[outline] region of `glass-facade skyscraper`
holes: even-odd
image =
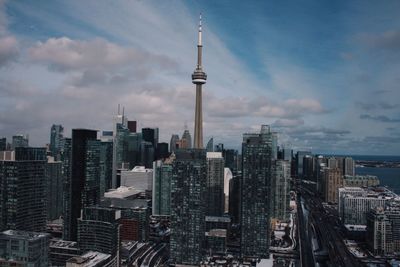
[[[242,162],[243,168],[242,172],[241,195],[241,255],[244,257],[255,257],[264,259],[269,257],[270,223],[270,204],[271,200],[270,191],[271,167],[272,149],[272,135],[269,126],[263,125],[259,134],[244,134],[242,146]]]
[[[96,140],[97,136],[97,131],[84,129],[72,129],[72,136],[71,164],[71,174],[66,183],[67,186],[65,194],[67,194],[64,215],[64,239],[75,241],[77,240],[77,220],[81,215],[81,210],[85,207],[100,203],[100,149],[101,145],[99,140]]]
[[[202,258],[203,247],[205,235],[205,193],[207,174],[206,151],[202,149],[186,149],[176,151],[176,158],[173,164],[171,188],[171,225],[170,248],[170,256],[171,264],[179,264],[198,265]]]
[[[13,158],[6,160],[0,160],[0,230],[6,230],[10,229],[14,230],[37,231],[45,231],[47,208],[46,198],[47,186],[45,173],[46,155],[46,148],[32,148],[16,147]]]

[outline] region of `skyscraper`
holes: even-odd
[[[179,147],[181,149],[188,149],[192,148],[192,139],[189,130],[185,127],[184,133],[182,134],[182,138]]]
[[[59,154],[62,147],[63,134],[64,128],[63,129],[62,125],[57,125],[53,124],[51,128],[50,139],[50,146],[49,150],[50,150],[52,156],[56,158],[56,160],[59,160]]]
[[[172,134],[170,141],[170,150],[171,154],[173,152],[175,152],[177,146],[177,142],[178,144],[180,137],[179,139],[179,135],[175,134]]]
[[[81,215],[81,210],[85,207],[99,203],[100,199],[100,141],[96,140],[97,136],[97,130],[77,129],[72,129],[71,173],[68,190],[67,191],[69,201],[65,207],[66,211],[64,212],[65,216],[64,224],[68,224],[64,232],[64,239],[75,241],[77,240],[77,220]]]
[[[153,215],[170,215],[171,203],[170,205],[171,199],[171,188],[172,168],[172,164],[175,157],[169,156],[171,157],[163,160],[158,160],[153,163],[153,183],[152,206],[153,204],[152,211]]]
[[[197,65],[195,70],[192,75],[192,81],[196,86],[196,95],[195,116],[194,140],[194,148],[203,148],[203,128],[202,105],[202,85],[206,83],[207,76],[202,67],[202,33],[201,14],[200,16],[198,34],[198,44],[197,46],[198,50]]]
[[[273,164],[272,181],[271,188],[272,202],[271,217],[281,220],[289,220],[290,204],[290,193],[289,195],[290,187],[290,162],[283,160],[276,160]]]
[[[207,152],[206,156],[207,158],[207,173],[206,196],[206,216],[223,216],[224,212],[224,159],[221,152]]]
[[[6,150],[7,144],[6,138],[5,137],[1,137],[3,138],[0,138],[0,151],[2,151]]]
[[[47,188],[47,220],[53,220],[57,219],[62,215],[63,209],[63,186],[62,165],[62,161],[54,161],[54,157],[48,157],[48,161],[47,161],[45,169]]]
[[[269,258],[270,222],[270,204],[271,200],[270,193],[271,166],[272,150],[272,135],[268,125],[263,125],[259,134],[244,134],[242,146],[242,162],[243,164],[241,190],[241,200],[242,204],[241,211],[241,253],[243,257]]]
[[[171,225],[170,248],[170,254],[171,264],[179,264],[198,265],[202,258],[202,252],[205,235],[205,194],[207,170],[206,158],[206,154],[205,150],[194,149],[192,150],[176,150],[176,158],[173,164],[171,188]]]
[[[38,231],[45,231],[47,209],[46,204],[46,187],[47,187],[45,174],[46,152],[45,148],[31,148],[17,147],[10,157],[6,160],[1,154],[4,153],[12,153],[8,151],[0,152],[0,226],[0,230],[5,230],[10,229],[15,230]]]

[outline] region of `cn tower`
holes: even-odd
[[[203,128],[202,105],[202,85],[206,83],[207,76],[202,67],[202,27],[201,14],[200,14],[198,34],[198,43],[197,47],[198,51],[197,60],[197,65],[192,75],[192,81],[196,86],[196,93],[195,116],[194,140],[194,148],[203,149]]]

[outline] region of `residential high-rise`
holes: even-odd
[[[192,75],[192,81],[196,86],[196,95],[195,118],[194,139],[194,143],[193,147],[199,149],[203,148],[203,127],[202,104],[202,85],[206,83],[207,75],[203,70],[202,63],[202,33],[201,14],[200,17],[198,35],[198,44],[197,46],[198,50],[197,65],[195,70]]]
[[[221,152],[207,152],[206,156],[207,158],[207,171],[206,194],[206,216],[222,216],[224,213],[224,204],[225,200],[224,193],[224,159]]]
[[[375,189],[371,189],[356,187],[344,187],[338,189],[339,201],[338,207],[339,215],[343,223],[343,224],[360,225],[364,225],[367,223],[366,220],[367,213],[373,208],[380,207],[385,207],[391,202],[395,200],[397,196],[392,192],[386,189],[381,188]]]
[[[344,161],[343,175],[347,175],[354,176],[355,174],[355,164],[353,158],[349,157],[345,157],[343,161]]]
[[[195,149],[191,150],[177,150],[175,159],[173,165],[171,187],[171,224],[170,247],[170,256],[171,264],[179,264],[198,265],[202,259],[202,253],[205,235],[205,196],[207,173],[207,169],[206,154],[205,150]]]
[[[0,152],[0,230],[6,230],[8,229],[40,232],[45,230],[47,209],[46,200],[47,187],[45,171],[46,157],[46,148],[18,147],[13,151],[6,151]],[[3,155],[10,152],[10,155]]]
[[[390,235],[392,232],[392,230],[390,222],[386,215],[383,207],[376,207],[368,212],[367,219],[367,242],[371,250],[374,255],[385,255],[391,252],[390,246],[392,242]]]
[[[324,198],[325,202],[338,203],[338,189],[343,186],[343,178],[342,171],[341,169],[336,167],[337,168],[328,168],[324,170]]]
[[[96,251],[109,254],[115,259],[115,262],[119,261],[120,231],[119,219],[121,218],[121,211],[119,210],[104,207],[92,206],[90,207],[85,207],[82,213],[82,217],[78,219],[78,245],[81,251],[81,252]]]
[[[152,203],[152,214],[156,216],[161,215],[165,216],[169,216],[171,212],[171,188],[172,168],[172,164],[175,157],[169,156],[171,157],[164,160],[158,160],[153,163],[153,187],[152,198],[153,196]]]
[[[285,221],[289,219],[290,207],[290,193],[289,195],[290,187],[290,162],[283,160],[277,160],[273,162],[273,167],[271,183],[271,190],[272,202],[271,217],[276,219]]]
[[[241,253],[243,257],[269,258],[270,222],[270,204],[271,200],[270,189],[271,180],[272,136],[269,125],[263,125],[259,134],[244,134],[242,146],[242,166],[241,201],[242,205],[241,210]]]
[[[18,147],[28,147],[29,145],[29,136],[27,135],[15,135],[13,136],[12,137],[12,148],[13,150]]]
[[[48,254],[49,250],[50,235],[51,234],[25,231],[8,230],[0,233],[0,266],[30,266],[34,267],[45,266],[49,266]]]
[[[51,128],[50,139],[50,145],[49,149],[51,153],[52,156],[55,157],[56,160],[59,160],[59,154],[62,147],[63,136],[64,128],[63,129],[62,125],[57,125],[53,124]]]
[[[349,175],[345,175],[344,178],[344,186],[347,187],[370,187],[379,186],[380,182],[380,181],[377,176],[369,175],[353,175],[355,176]]]
[[[64,213],[65,217],[64,221],[64,225],[66,225],[64,232],[64,239],[75,241],[77,240],[77,220],[81,215],[81,210],[86,207],[93,205],[98,204],[100,200],[100,141],[96,139],[97,137],[97,130],[79,129],[73,129],[72,132],[71,169],[71,174],[67,183],[69,187],[65,193],[69,201],[66,204]]]
[[[47,188],[47,220],[53,220],[57,219],[62,215],[63,209],[63,184],[62,165],[62,161],[54,161],[54,157],[48,157],[45,169]]]

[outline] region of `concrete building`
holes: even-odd
[[[346,175],[353,176],[355,175],[355,163],[353,159],[354,158],[349,157],[345,157],[343,160],[343,173],[346,177]]]
[[[149,210],[150,200],[144,197],[143,192],[137,190],[132,187],[122,187],[112,190],[106,193],[100,204],[101,206],[121,211],[121,217],[119,221],[121,226],[120,231],[120,239],[128,241],[138,241],[142,242],[147,241],[149,234],[148,225],[149,227],[149,218],[150,212]]]
[[[0,233],[0,266],[23,266],[36,267],[49,266],[48,254],[50,235],[45,233],[22,231],[8,230]]]
[[[392,256],[400,254],[400,201],[389,203],[385,208],[381,207],[377,207],[371,210],[370,211],[367,216],[367,243],[371,251],[374,255],[387,256]]]
[[[153,169],[149,169],[144,167],[145,166],[137,166],[130,170],[121,170],[121,186],[129,187],[133,187],[137,190],[146,191],[151,191],[153,187]]]
[[[90,207],[86,207],[83,209],[82,216],[78,221],[78,245],[81,252],[97,251],[103,253],[110,254],[112,258],[119,262],[120,234],[120,228],[119,221],[121,217],[121,211],[109,208],[94,206]]]
[[[372,209],[380,207],[385,208],[390,202],[398,200],[398,196],[392,192],[388,190],[383,188],[371,189],[355,187],[346,187],[342,188],[339,188],[338,192],[339,196],[339,215],[341,219],[344,224],[361,225],[366,225],[367,221],[367,213]]]
[[[78,247],[78,243],[74,241],[67,241],[60,239],[52,239],[50,240],[49,251],[49,260],[50,266],[58,267],[61,266],[65,266],[67,261],[71,258],[77,256],[81,254]]]
[[[66,264],[66,267],[115,267],[119,266],[117,261],[111,255],[103,253],[93,251],[89,251],[87,252],[81,256],[76,256],[68,260]]]
[[[195,70],[192,75],[192,81],[196,86],[196,94],[195,117],[194,140],[193,148],[197,149],[203,149],[203,127],[202,104],[202,85],[206,83],[207,76],[203,69],[202,62],[202,35],[201,14],[200,18],[198,34],[198,44],[197,46],[198,50],[197,65]]]
[[[324,198],[325,202],[338,203],[338,189],[343,186],[343,180],[342,171],[340,168],[336,167],[334,168],[326,168],[324,171]]]
[[[380,182],[377,176],[369,175],[346,175],[344,176],[343,185],[346,187],[370,187],[379,186]]]

